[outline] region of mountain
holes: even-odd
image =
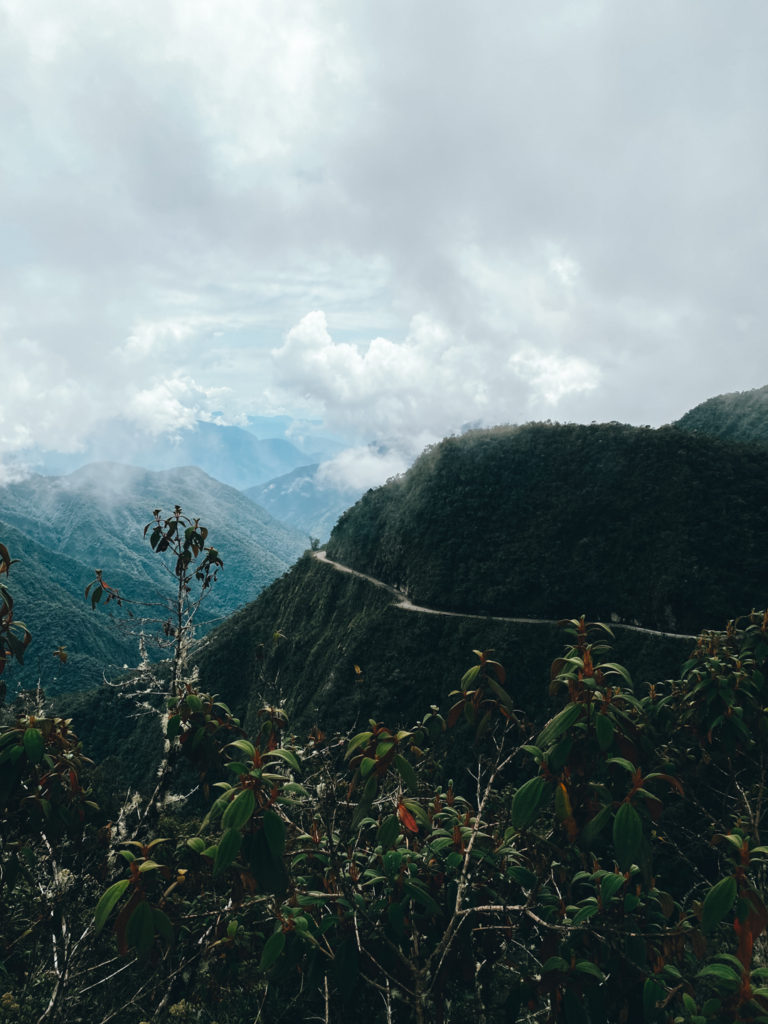
[[[236,490],[191,467],[156,473],[112,463],[93,464],[63,477],[34,476],[0,488],[0,534],[19,564],[12,569],[17,611],[33,633],[34,640],[27,657],[28,667],[15,680],[25,685],[37,680],[38,651],[43,651],[43,666],[49,661],[48,651],[64,643],[72,653],[72,662],[56,670],[58,688],[88,687],[99,682],[104,668],[137,662],[137,646],[112,626],[113,646],[106,650],[106,626],[111,625],[107,610],[92,611],[84,600],[84,589],[100,567],[106,581],[126,595],[148,600],[167,593],[175,581],[141,535],[156,507],[170,513],[176,503],[210,529],[209,541],[221,551],[225,566],[203,607],[203,618],[220,620],[251,599],[286,570],[306,546],[306,538],[282,524]],[[87,671],[81,659],[88,658]],[[87,614],[89,627],[82,626]]]
[[[735,441],[750,442],[768,442],[768,386],[744,392],[737,392],[720,395],[703,402],[689,411],[674,424],[677,428],[688,432]]]
[[[244,490],[244,494],[269,511],[274,517],[311,537],[316,538],[322,543],[328,539],[332,529],[341,514],[360,497],[360,491],[341,490],[319,481],[317,476],[318,464],[299,467],[288,473],[266,482]]]
[[[534,424],[479,431],[448,439],[426,451],[404,476],[367,494],[340,519],[328,545],[329,557],[406,590],[415,602],[458,611],[554,618],[583,612],[593,619],[635,621],[645,627],[691,633],[702,627],[720,625],[725,617],[768,603],[768,571],[764,556],[767,533],[764,512],[768,498],[768,451],[693,435],[669,427],[656,430],[609,424],[591,426]]]
[[[39,453],[37,467],[42,473],[59,475],[69,473],[94,462],[114,461],[159,471],[194,464],[216,479],[239,489],[255,485],[287,472],[307,462],[307,453],[283,437],[257,438],[248,430],[198,420],[191,428],[180,430],[172,438],[137,431],[131,423],[112,423],[107,434],[91,436],[81,452],[66,454],[51,452]]]
[[[669,428],[535,424],[478,431],[447,439],[427,450],[406,474],[366,494],[340,518],[327,547],[327,558],[387,585],[389,589],[308,555],[257,599],[211,633],[198,658],[202,682],[251,718],[262,699],[285,704],[299,729],[318,721],[325,729],[352,727],[372,715],[403,723],[430,703],[441,704],[473,661],[472,650],[492,649],[510,673],[512,689],[524,708],[545,710],[549,663],[564,641],[558,620],[580,616],[612,623],[616,636],[615,660],[631,665],[638,679],[664,678],[677,671],[702,627],[720,628],[731,617],[768,604],[765,508],[768,497],[768,451],[700,437]]]

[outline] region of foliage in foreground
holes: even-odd
[[[107,824],[88,789],[89,767],[68,719],[29,709],[0,731],[0,1020],[45,1021],[341,1021],[364,1012],[372,1022],[480,1021],[649,1022],[768,1021],[764,831],[767,615],[754,614],[720,632],[704,632],[678,678],[635,692],[628,670],[610,660],[610,631],[578,619],[565,624],[569,645],[552,667],[551,691],[563,704],[541,730],[532,730],[512,699],[503,667],[481,652],[442,715],[435,706],[408,730],[373,721],[354,737],[293,737],[280,707],[263,707],[257,734],[248,736],[226,706],[184,679],[167,701],[167,776],[196,774],[208,809],[200,821],[195,796],[178,794],[157,821],[136,800]],[[457,731],[469,731],[477,755],[470,772],[451,762]]]

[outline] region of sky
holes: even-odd
[[[663,425],[710,396],[768,384],[765,275],[768,264],[768,7],[763,0],[578,0],[67,0],[0,0],[0,475],[39,448],[72,452],[118,417],[154,434],[177,433],[200,419],[243,425],[248,416],[285,414],[315,423],[350,446],[337,465],[349,478],[384,479],[403,468],[426,445],[469,426],[546,419]]]

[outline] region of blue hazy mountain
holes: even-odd
[[[329,437],[315,437],[308,432],[298,445],[284,436],[256,436],[251,429],[199,421],[191,428],[177,431],[174,435],[156,435],[140,431],[127,421],[115,420],[101,433],[90,435],[79,452],[69,453],[39,451],[30,459],[35,470],[44,475],[63,475],[95,462],[118,462],[155,471],[167,470],[180,466],[195,465],[214,478],[239,489],[250,487],[286,473],[309,462],[320,461],[337,452],[342,445]],[[278,417],[272,427],[278,435],[286,430],[286,417]],[[271,418],[263,417],[253,423],[262,430],[269,430]]]

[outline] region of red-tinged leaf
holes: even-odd
[[[446,728],[450,729],[456,724],[464,708],[465,700],[462,699],[451,708],[446,719]]]
[[[412,833],[418,833],[418,826],[414,817],[403,803],[398,803],[397,813],[399,818],[405,828]]]
[[[661,779],[669,784],[678,792],[680,796],[684,796],[684,790],[680,781],[674,777],[665,773],[652,773],[645,777],[646,782],[656,779]]]

